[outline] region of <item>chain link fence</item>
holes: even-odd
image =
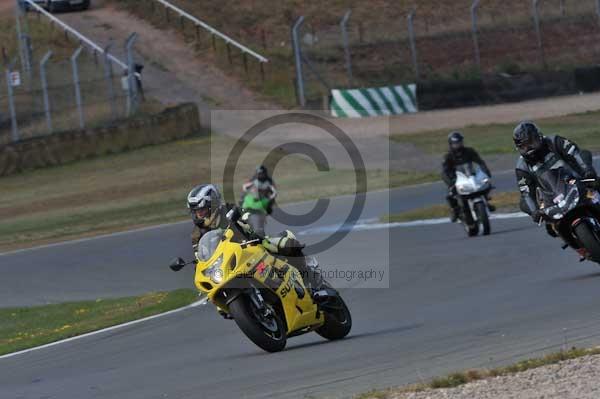
[[[339,15],[338,21],[322,21],[306,18],[297,27],[298,48],[295,54],[302,62],[300,75],[296,69],[296,78],[304,81],[299,85],[296,79],[296,90],[305,90],[297,96],[305,99],[305,106],[314,107],[332,87],[369,87],[428,80],[464,80],[477,79],[487,74],[516,74],[526,71],[569,70],[580,66],[595,65],[600,61],[600,2],[596,0],[530,0],[512,1],[490,0],[463,0],[452,2],[440,2],[434,7],[408,9],[372,10],[381,15],[356,15],[351,10]]]
[[[85,46],[77,39],[37,13],[31,12],[18,12],[20,41],[15,34],[15,42],[3,48],[4,60],[0,82],[0,145],[58,132],[77,130],[107,125],[131,116],[137,109],[137,103],[145,98],[141,82],[141,74],[135,74],[133,79],[123,67],[110,58],[108,52],[103,53]],[[130,90],[132,80],[135,87]]]

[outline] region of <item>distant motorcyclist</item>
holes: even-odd
[[[536,196],[536,190],[539,185],[536,173],[549,169],[564,167],[568,168],[574,176],[583,179],[596,179],[597,175],[592,162],[592,154],[588,151],[580,150],[574,142],[560,136],[545,136],[533,122],[526,121],[518,124],[513,133],[513,141],[521,156],[517,162],[516,169],[516,177],[521,196],[520,205],[521,210],[531,216],[534,222],[539,223],[543,221],[550,222],[540,208]],[[547,233],[554,237],[558,236],[557,232],[553,229],[551,223],[546,223]],[[570,241],[565,238],[566,243]]]
[[[258,206],[263,207],[267,214],[271,214],[278,193],[274,182],[269,174],[267,168],[263,165],[261,165],[256,168],[255,174],[243,185],[242,202],[241,206],[245,209]]]
[[[244,211],[248,213],[248,222],[254,231],[261,235],[265,235],[265,228],[267,216],[272,213],[275,200],[277,196],[277,191],[273,180],[269,175],[267,169],[264,165],[260,165],[250,180],[243,184],[243,189],[241,197],[240,204]]]
[[[458,196],[455,185],[456,179],[456,171],[458,166],[468,163],[473,163],[478,164],[484,173],[491,177],[491,173],[486,164],[476,151],[472,148],[464,146],[464,137],[460,132],[456,131],[448,134],[448,139],[449,151],[445,154],[442,169],[442,178],[448,187],[448,194],[446,199],[451,210],[451,221],[456,222],[459,216],[460,208],[458,201]],[[491,212],[496,209],[490,204],[487,204]]]
[[[240,216],[235,218],[241,228],[249,235],[256,235],[248,221],[248,214],[229,204],[224,203],[219,189],[214,184],[203,184],[193,188],[188,195],[187,202],[194,226],[191,236],[194,253],[197,259],[198,245],[201,237],[209,231],[220,228],[225,229],[230,224],[226,214],[232,209]],[[266,250],[276,255],[284,256],[300,273],[307,286],[316,291],[321,285],[320,275],[308,266],[303,251],[304,246],[299,242],[291,231],[286,230],[276,236],[270,237],[256,237],[263,239],[262,243]]]

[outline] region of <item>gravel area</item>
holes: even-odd
[[[595,355],[564,361],[557,364],[537,368],[513,375],[491,378],[463,385],[455,388],[431,390],[415,393],[405,393],[388,396],[394,399],[543,399],[595,399],[600,398],[600,355]]]

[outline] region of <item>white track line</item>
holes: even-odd
[[[203,305],[207,303],[207,298],[203,298],[189,305],[169,311],[140,319],[94,331],[73,337],[31,348],[7,354],[0,356],[0,360],[20,355],[34,351],[58,345],[92,336],[119,329],[129,326],[141,323],[186,310],[192,308]]]
[[[155,230],[172,227],[177,225],[187,223],[187,224],[191,223],[187,220],[185,221],[175,222],[155,225],[118,232],[98,235],[89,237],[47,244],[34,247],[20,249],[7,252],[0,253],[0,257],[26,252],[34,251],[48,248],[57,247],[80,243],[90,241],[103,239],[111,237],[114,237],[137,233],[145,231]]]
[[[0,257],[20,253],[34,251],[36,250],[75,244],[95,240],[152,230],[171,227],[180,224],[189,223],[189,221],[181,221],[177,222],[167,223],[139,228],[135,229],[112,233],[105,234],[78,239],[58,242],[44,245],[16,250],[2,253],[0,251]],[[437,184],[441,182],[439,179],[438,181],[428,182],[399,187],[369,191],[367,194],[375,193],[379,193],[387,191],[399,191]],[[317,201],[315,200],[307,200],[294,203],[286,204],[286,206],[296,206]],[[504,171],[495,172],[494,175],[501,175],[510,173],[514,173],[514,170],[502,170]],[[346,194],[334,197],[331,199],[340,199],[354,196],[354,194]],[[414,226],[432,224],[440,224],[438,223],[421,223]],[[600,155],[597,155],[592,158],[596,160],[600,159]],[[408,227],[402,224],[397,227]]]
[[[333,225],[304,230],[297,234],[300,236],[315,234],[328,234],[340,231],[363,231],[407,227],[413,227],[444,224],[449,224],[451,223],[449,218],[437,218],[433,219],[424,219],[406,222],[380,223],[370,223],[369,220],[358,221],[355,225]],[[529,217],[526,213],[519,212],[514,213],[494,214],[491,215],[490,219],[511,219]]]

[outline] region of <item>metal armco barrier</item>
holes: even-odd
[[[161,4],[165,7],[172,10],[180,16],[189,20],[194,24],[203,28],[213,35],[225,41],[228,46],[231,45],[237,48],[242,52],[251,56],[261,63],[267,63],[268,59],[238,42],[230,37],[226,35],[178,7],[164,0],[154,0]]]
[[[29,7],[35,10],[48,18],[54,23],[62,28],[62,29],[76,37],[81,43],[83,45],[85,45],[91,49],[91,50],[100,54],[104,54],[104,49],[85,36],[50,13],[38,5],[32,0],[23,0]],[[110,60],[114,63],[118,65],[123,69],[127,69],[127,65],[123,62],[111,54],[108,55]]]

